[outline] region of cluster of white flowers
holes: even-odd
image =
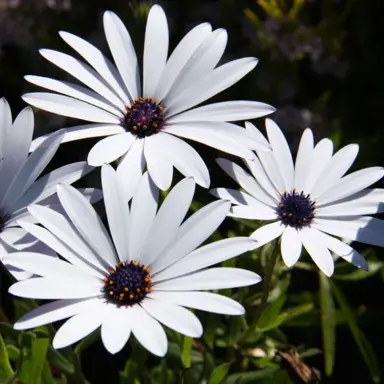
[[[14,325],[16,329],[27,329],[64,319],[68,319],[58,330],[53,341],[54,348],[61,348],[78,341],[100,327],[102,340],[108,352],[115,353],[121,350],[132,333],[141,344],[155,355],[162,356],[167,352],[167,337],[161,324],[191,337],[200,337],[203,331],[199,319],[187,307],[226,315],[243,315],[244,307],[228,297],[203,291],[249,286],[262,280],[255,272],[234,268],[211,266],[261,246],[280,237],[282,259],[289,268],[296,263],[304,247],[320,269],[329,277],[333,273],[334,257],[341,257],[361,268],[367,269],[367,262],[344,239],[383,246],[383,221],[369,216],[384,211],[383,189],[365,189],[384,176],[384,169],[378,166],[346,174],[358,154],[358,145],[348,145],[334,154],[332,141],[324,139],[315,145],[311,129],[304,130],[294,165],[288,144],[279,127],[270,119],[265,120],[268,140],[248,121],[243,127],[231,123],[266,116],[275,110],[267,104],[253,101],[230,101],[197,106],[241,79],[256,66],[257,60],[251,57],[235,60],[218,66],[227,44],[227,32],[222,29],[213,30],[207,22],[191,29],[168,58],[168,25],[163,9],[155,4],[149,12],[145,35],[142,80],[137,58],[129,33],[120,19],[112,11],[104,14],[105,35],[114,63],[88,42],[67,32],[59,32],[61,36],[85,61],[60,52],[43,49],[40,54],[86,86],[38,76],[26,76],[28,81],[51,91],[25,94],[22,98],[34,107],[84,121],[88,124],[58,130],[52,134],[32,140],[34,122],[31,107],[25,108],[13,122],[9,106],[3,98],[0,104],[0,261],[18,281],[8,289],[13,295],[50,301],[27,314]],[[219,198],[184,220],[193,198],[196,183],[205,188],[210,186],[209,172],[202,158],[184,139],[196,141],[243,159],[249,172],[227,159],[218,159],[219,166],[242,187],[243,191],[224,188],[212,189],[210,193]],[[62,142],[103,136],[88,154],[87,162],[70,163],[39,178]],[[234,237],[202,245],[228,216],[270,222],[260,227],[248,237]],[[77,189],[69,185],[101,165],[102,191],[90,188]],[[170,190],[173,178],[173,166],[185,176],[168,194],[158,210],[159,190]],[[91,204],[103,198],[108,222],[109,232]],[[117,170],[109,164],[118,160]]]

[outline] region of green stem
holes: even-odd
[[[279,249],[278,244],[280,243],[276,239],[273,247],[272,254],[266,266],[264,279],[262,291],[261,302],[255,312],[254,318],[247,330],[244,334],[240,341],[241,344],[246,343],[253,331],[257,326],[263,312],[267,305],[272,283],[274,269],[279,255]]]

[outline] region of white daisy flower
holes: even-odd
[[[228,122],[255,118],[272,113],[275,109],[267,104],[251,101],[230,101],[195,107],[237,82],[256,66],[258,60],[251,57],[235,60],[217,67],[227,44],[227,33],[223,28],[213,31],[208,23],[200,24],[189,32],[177,46],[168,59],[168,27],[165,13],[159,5],[151,7],[148,17],[145,35],[143,67],[143,86],[141,87],[138,60],[129,34],[123,23],[114,13],[107,11],[104,15],[104,28],[106,37],[115,65],[111,62],[95,47],[83,39],[66,32],[59,32],[61,36],[88,64],[64,53],[45,49],[39,51],[45,58],[79,80],[87,87],[43,77],[27,76],[27,81],[58,93],[30,93],[22,96],[26,102],[36,107],[55,113],[87,121],[92,123],[68,128],[63,142],[93,137],[108,136],[97,143],[88,154],[89,165],[100,166],[122,157],[117,170],[123,179],[127,198],[131,197],[146,165],[153,180],[160,189],[167,190],[171,184],[174,167],[186,176],[192,176],[198,184],[209,188],[210,180],[207,167],[199,155],[184,139],[193,140],[237,156],[250,158],[254,156],[250,149],[269,149],[266,145],[253,137],[243,128]],[[39,138],[33,143],[32,150],[43,138]]]
[[[132,333],[141,344],[155,355],[163,356],[167,349],[167,337],[159,322],[183,334],[193,337],[201,337],[202,327],[197,317],[183,307],[189,307],[221,314],[240,315],[244,313],[244,308],[234,300],[214,293],[200,292],[205,290],[240,287],[257,283],[262,279],[254,272],[233,268],[207,268],[213,265],[255,248],[257,242],[247,237],[235,237],[214,242],[196,249],[213,233],[225,218],[230,208],[230,203],[226,201],[216,201],[199,210],[182,223],[193,197],[195,184],[192,178],[182,180],[170,192],[157,212],[159,191],[145,172],[132,199],[130,210],[123,195],[117,174],[110,165],[104,165],[102,169],[102,180],[104,200],[111,238],[97,214],[87,200],[72,187],[64,185],[58,187],[58,195],[67,215],[62,215],[46,207],[30,206],[30,212],[45,228],[29,223],[20,223],[23,228],[47,244],[67,261],[27,252],[21,252],[8,260],[13,266],[26,269],[39,276],[13,285],[9,291],[14,295],[30,298],[57,300],[40,307],[27,314],[14,325],[16,329],[22,330],[69,318],[55,335],[53,342],[55,348],[65,347],[85,337],[101,326],[101,338],[109,353],[116,353],[122,349]]]
[[[56,152],[64,135],[64,131],[58,131],[51,135],[42,143],[36,149],[29,157],[28,155],[34,128],[34,117],[30,107],[25,108],[16,118],[13,123],[10,107],[5,99],[0,99],[0,233],[0,261],[10,253],[16,250],[31,250],[52,255],[52,250],[17,226],[17,220],[21,219],[34,222],[33,218],[25,208],[32,203],[48,206],[56,210],[61,210],[56,193],[57,183],[64,183],[69,184],[76,181],[93,169],[85,162],[79,162],[66,165],[51,172],[38,179]],[[101,199],[101,191],[92,188],[88,188],[80,191],[86,198],[95,201]],[[24,279],[32,275],[3,263],[16,279]]]
[[[258,157],[251,161],[245,160],[251,175],[237,165],[224,159],[218,159],[219,166],[243,188],[245,192],[223,188],[211,190],[212,194],[223,199],[228,199],[234,204],[231,209],[230,216],[249,219],[274,221],[256,230],[251,236],[258,241],[261,246],[281,236],[281,253],[285,264],[289,267],[293,266],[300,256],[303,245],[316,264],[326,275],[331,276],[334,270],[334,263],[330,251],[360,268],[367,269],[367,263],[360,254],[349,245],[334,236],[377,246],[384,246],[384,221],[366,215],[384,212],[384,189],[366,189],[384,176],[384,168],[380,167],[367,168],[345,175],[353,163],[358,153],[359,147],[355,144],[348,145],[333,154],[333,142],[328,139],[322,139],[315,147],[312,130],[308,129],[303,132],[294,166],[289,146],[279,127],[271,120],[267,118],[266,125],[269,142],[272,148],[271,152],[257,152]],[[246,128],[255,136],[266,141],[262,134],[250,123],[246,123]]]

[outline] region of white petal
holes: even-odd
[[[74,282],[81,284],[81,282],[97,285],[100,281],[99,279],[87,273],[81,269],[69,263],[53,257],[31,252],[13,252],[12,254],[4,259],[5,263],[43,277],[60,279],[61,278],[73,279]]]
[[[103,96],[107,100],[121,110],[125,110],[125,104],[111,88],[106,83],[102,76],[101,76],[87,64],[69,55],[57,51],[46,49],[40,49],[40,54],[46,59],[67,72],[97,93]]]
[[[172,182],[173,174],[173,164],[169,158],[168,153],[169,149],[162,147],[159,143],[157,135],[153,135],[144,139],[144,152],[145,158],[147,165],[148,171],[152,179],[158,188],[165,191],[168,190]]]
[[[142,177],[133,197],[131,207],[131,217],[130,215],[131,224],[128,235],[130,239],[130,248],[129,257],[136,261],[140,259],[145,241],[149,233],[155,217],[158,205],[158,197],[159,191],[153,183],[147,172]]]
[[[207,77],[212,71],[218,63],[224,52],[227,42],[228,37],[227,32],[223,29],[217,29],[208,36],[198,47],[187,62],[178,75],[173,85],[168,93],[164,103],[171,109],[174,102],[184,90],[196,85],[196,79],[201,80]]]
[[[305,191],[306,183],[309,172],[311,172],[311,162],[313,154],[314,145],[314,141],[313,134],[311,129],[307,128],[303,133],[300,142],[296,158],[295,167],[294,183],[294,187],[299,191]]]
[[[156,300],[147,298],[140,304],[151,316],[166,326],[184,335],[196,338],[200,337],[204,331],[198,318],[193,313],[186,309],[177,305],[172,304],[165,301]]]
[[[151,265],[154,260],[163,252],[165,247],[172,241],[181,223],[189,209],[190,205],[192,201],[195,189],[195,184],[192,178],[188,178],[181,181],[170,191],[161,206],[154,220],[148,236],[145,242],[139,261],[147,265]]]
[[[81,312],[86,312],[88,307],[92,307],[95,303],[99,302],[99,299],[69,299],[56,301],[45,304],[33,309],[22,317],[13,325],[16,330],[22,330],[34,328],[43,325],[52,323],[75,315]]]
[[[290,192],[294,186],[294,168],[292,156],[291,152],[285,137],[281,130],[278,126],[274,121],[270,119],[266,119],[266,128],[270,144],[271,144],[275,161],[284,181],[285,189]]]
[[[113,135],[121,133],[126,133],[123,127],[119,125],[105,124],[89,124],[87,125],[83,125],[65,128],[65,134],[63,138],[61,143],[95,137],[99,137]],[[49,135],[43,135],[32,141],[30,151],[33,152]]]
[[[60,167],[40,178],[32,184],[20,199],[12,206],[11,210],[15,211],[24,207],[30,204],[39,202],[56,193],[56,188],[58,183],[66,184],[70,184],[78,180],[94,169],[92,167],[88,166],[86,162],[77,162]]]
[[[327,138],[320,141],[315,147],[312,153],[312,158],[310,161],[310,168],[308,171],[305,187],[303,191],[310,194],[315,183],[319,176],[322,172],[328,165],[331,160],[333,151],[333,142]]]
[[[129,150],[121,159],[117,168],[117,172],[123,191],[124,196],[127,202],[132,198],[140,181],[141,180],[145,165],[144,150],[144,143],[145,141],[141,139],[136,139]]]
[[[370,217],[341,217],[339,218],[332,218],[326,219],[316,218],[314,223],[312,225],[316,228],[327,233],[344,238],[364,243],[384,247],[384,238],[382,234],[384,230],[384,221]]]
[[[192,252],[182,259],[161,272],[155,275],[153,279],[155,283],[175,277],[182,276],[224,261],[239,255],[256,247],[256,241],[247,237],[234,237],[214,242],[204,246]]]
[[[313,187],[311,194],[314,199],[319,199],[322,195],[327,193],[334,185],[340,181],[340,180],[352,165],[358,153],[359,149],[358,144],[352,144],[343,148],[335,153],[325,170],[320,175]]]
[[[318,235],[320,239],[321,239],[325,246],[337,255],[343,258],[347,261],[358,267],[368,271],[368,264],[362,256],[350,246],[344,242],[334,237],[330,236],[323,232],[318,231]]]
[[[27,107],[20,112],[6,136],[6,142],[4,143],[4,147],[1,151],[1,159],[2,163],[1,168],[4,170],[1,173],[0,200],[4,195],[15,176],[23,165],[27,159],[32,138],[34,126],[34,116],[31,108]],[[6,128],[1,125],[0,129],[3,130]]]
[[[261,281],[261,277],[250,271],[242,269],[232,268],[212,268],[201,271],[177,278],[158,283],[154,285],[153,289],[157,291],[179,291],[220,289],[240,287],[252,285]]]
[[[126,311],[124,307],[117,307],[113,305],[105,305],[105,315],[101,327],[101,336],[103,343],[105,347],[111,354],[115,354],[119,352],[125,345],[128,341],[131,333],[131,329],[129,325],[128,316],[128,311]]]
[[[207,105],[193,109],[175,116],[168,120],[169,123],[179,123],[201,121],[237,121],[256,118],[264,116],[274,112],[276,110],[271,106],[265,103],[250,101],[228,101],[226,102],[221,102]]]
[[[0,102],[0,127],[1,125],[0,134],[0,153],[4,153],[6,143],[6,139],[9,132],[12,126],[12,116],[10,107],[6,99],[1,97]],[[0,164],[0,168],[2,166],[1,162]]]
[[[92,247],[98,256],[106,261],[109,265],[113,265],[116,263],[117,259],[113,245],[107,232],[99,216],[84,196],[71,186],[63,185],[58,186],[58,196],[66,212],[77,229],[90,246]]]
[[[45,77],[35,76],[25,76],[26,80],[31,83],[39,86],[62,94],[85,102],[91,104],[95,106],[103,109],[115,115],[120,118],[123,118],[124,116],[122,111],[111,104],[105,99],[97,93],[84,87],[71,83],[57,80]]]
[[[131,316],[130,321],[130,325],[133,333],[136,338],[140,343],[145,348],[149,351],[157,356],[161,357],[165,355],[167,351],[167,338],[164,330],[160,324],[154,319],[139,305],[136,305],[129,308],[129,313]]]
[[[273,151],[268,152],[264,151],[256,151],[261,165],[264,170],[265,175],[268,177],[273,186],[275,190],[279,192],[279,194],[284,192],[286,189],[285,182],[282,174],[281,169],[278,165]],[[261,179],[263,176],[261,172]],[[260,176],[256,178],[257,180]]]
[[[128,102],[129,98],[124,89],[125,88],[123,82],[119,73],[109,59],[103,55],[101,51],[83,39],[70,33],[61,31],[59,33],[63,40],[79,53],[101,76],[108,84],[119,96],[123,101]]]
[[[138,98],[141,92],[139,69],[136,54],[129,34],[123,23],[117,15],[110,11],[106,11],[103,18],[105,35],[114,60],[120,74],[123,79],[132,99]]]
[[[18,282],[12,285],[9,289],[9,293],[20,297],[38,299],[72,299],[92,297],[96,297],[101,294],[102,282],[97,284],[86,281],[82,283],[77,280],[73,281],[69,278],[53,278],[38,277]]]
[[[88,163],[93,166],[100,166],[106,163],[110,163],[112,162],[127,152],[134,142],[136,138],[135,136],[129,133],[123,133],[125,134],[120,134],[106,137],[93,146],[88,155]]]
[[[14,178],[5,195],[0,205],[6,210],[6,207],[9,207],[20,198],[31,185],[39,176],[43,171],[56,152],[64,135],[64,130],[59,130],[51,135],[32,153]]]
[[[129,231],[129,212],[128,203],[123,196],[123,192],[116,173],[112,167],[108,165],[104,165],[101,172],[102,184],[104,195],[104,201],[110,232],[117,252],[121,261],[124,261],[128,259],[129,251],[129,238],[127,235]]]
[[[280,236],[283,232],[285,228],[279,221],[276,221],[276,222],[265,225],[259,228],[251,234],[251,237],[257,241],[258,241],[258,247],[260,247],[266,244]]]
[[[197,82],[194,86],[187,89],[175,100],[168,112],[168,116],[172,116],[180,112],[193,107],[228,88],[234,84],[242,78],[256,66],[257,62],[256,58],[244,58],[229,62],[215,69],[211,74]]]
[[[100,108],[76,99],[67,96],[51,93],[37,92],[35,93],[29,93],[22,96],[23,100],[27,103],[41,109],[61,115],[92,122],[101,123],[120,124],[120,118]]]
[[[268,194],[264,191],[253,177],[247,172],[242,168],[236,164],[226,159],[220,158],[217,161],[218,165],[234,180],[246,191],[250,194],[256,199],[268,205],[273,208],[276,207],[277,202]]]
[[[24,222],[20,222],[21,227],[23,228],[34,236],[59,254],[68,261],[74,265],[83,269],[89,273],[102,278],[104,269],[103,265],[97,260],[96,268],[92,263],[96,262],[91,258],[83,258],[62,241],[62,237],[57,237],[47,230],[46,229],[36,225]],[[74,236],[70,233],[72,241]]]
[[[378,213],[382,213],[384,210],[384,189],[367,189],[334,203],[330,203],[327,205],[323,205],[317,204],[316,209],[316,217],[328,217],[345,216],[366,215]]]
[[[169,302],[175,304],[210,312],[231,315],[243,315],[245,311],[241,304],[227,297],[218,294],[207,292],[191,292],[185,291],[181,292],[173,291],[152,291],[147,295],[151,298]]]
[[[162,100],[167,94],[179,74],[183,69],[185,65],[190,59],[192,55],[200,44],[210,35],[212,29],[209,23],[204,23],[197,26],[187,33],[173,51],[167,62],[154,95],[157,99]]]
[[[101,310],[102,306],[98,303],[93,306],[88,307],[86,311],[84,310],[74,316],[68,320],[60,327],[55,336],[53,340],[52,344],[55,349],[63,348],[72,344],[86,337],[100,326],[103,320],[104,314]]]
[[[153,5],[148,15],[145,34],[143,65],[143,97],[153,97],[161,76],[165,67],[168,54],[168,49],[169,37],[168,26],[166,16],[162,8],[158,5]]]
[[[296,263],[299,258],[301,254],[302,248],[302,243],[298,231],[294,228],[287,226],[284,231],[281,238],[281,252],[284,262],[288,267],[292,267]]]
[[[259,141],[262,143],[266,146],[270,145],[268,141],[260,131],[259,129],[255,127],[255,125],[248,121],[246,121],[245,124],[246,130],[253,136],[255,140]]]
[[[232,127],[229,123],[209,122],[191,122],[189,123],[184,123],[172,125],[167,125],[164,131],[180,137],[196,141],[236,156],[248,158],[253,158],[254,154],[246,147],[245,138],[237,134],[237,140],[234,133],[230,131]],[[239,133],[241,134],[245,132],[245,130],[239,127]]]
[[[217,188],[209,190],[209,193],[214,196],[225,200],[229,200],[232,204],[241,205],[245,205],[250,206],[255,204],[256,206],[259,202],[256,199],[247,193],[246,192],[242,192],[238,190],[227,188]]]
[[[276,203],[280,201],[281,197],[280,192],[276,188],[272,182],[270,177],[267,174],[258,157],[254,157],[252,160],[244,159],[243,160],[254,177],[257,181],[257,182],[261,187]]]
[[[323,273],[329,277],[333,274],[334,268],[334,262],[332,257],[328,249],[322,241],[320,236],[318,236],[318,231],[313,228],[303,228],[299,233],[302,242],[304,246],[308,253],[319,268]]]
[[[162,132],[161,132],[156,135],[157,145],[167,149],[169,159],[177,170],[186,177],[193,177],[196,183],[205,188],[209,188],[210,180],[208,169],[198,153],[188,144],[182,140],[172,135]]]
[[[379,180],[384,176],[384,167],[372,167],[370,168],[366,168],[352,173],[344,177],[328,191],[321,196],[318,200],[318,204],[322,205],[336,201],[345,198],[363,190],[364,189],[370,186]]]
[[[268,206],[264,204],[257,201],[256,205],[246,206],[233,206],[227,216],[247,219],[262,220],[276,220],[278,217],[275,210]]]
[[[160,271],[179,260],[197,247],[211,235],[219,226],[225,218],[230,208],[230,203],[227,201],[219,200],[205,206],[199,210],[190,217],[181,225],[174,238],[174,241],[165,249],[160,258],[156,259],[151,266],[152,273],[156,273]]]

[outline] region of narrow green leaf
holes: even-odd
[[[208,384],[220,384],[228,374],[230,367],[230,363],[224,363],[215,368],[211,374],[209,379]]]
[[[284,304],[286,298],[285,295],[282,295],[266,307],[266,308],[263,312],[258,323],[257,330],[260,331],[265,331],[270,329],[273,328]]]
[[[377,261],[375,262],[369,262],[368,265],[368,271],[366,271],[362,269],[357,269],[355,268],[352,272],[345,274],[338,273],[334,274],[333,278],[335,279],[347,281],[356,281],[366,279],[374,275],[382,269],[384,265],[384,263]]]
[[[325,372],[327,376],[331,376],[333,372],[334,365],[335,359],[335,340],[336,330],[335,307],[329,279],[327,276],[320,272],[319,271],[320,287],[320,303],[321,309],[322,331],[323,344],[324,354]]]
[[[182,355],[182,359],[183,367],[185,368],[189,368],[191,365],[191,357],[192,343],[193,339],[190,337],[185,336],[184,338]]]
[[[0,382],[6,382],[13,374],[14,373],[12,367],[10,363],[6,346],[2,336],[0,332]]]
[[[268,368],[261,370],[247,372],[235,373],[230,375],[225,379],[224,384],[253,384],[259,380],[267,379],[270,380],[280,368],[278,367],[274,367],[272,368]]]
[[[49,342],[50,341],[48,337],[38,338],[37,337],[34,339],[31,338],[31,347],[29,353],[24,357],[24,361],[20,369],[19,377],[20,381],[24,384],[42,384],[42,375],[47,353]]]
[[[56,350],[51,346],[49,346],[48,352],[47,354],[49,362],[56,367],[62,372],[70,375],[74,373],[75,372],[75,368],[72,362],[71,362],[66,358],[63,355],[60,351]]]
[[[370,343],[366,338],[364,334],[359,328],[354,314],[342,292],[335,283],[331,281],[331,286],[336,300],[348,324],[350,330],[353,336],[363,358],[370,372],[371,378],[375,383],[379,383],[381,380],[381,375],[379,365],[373,349]]]

